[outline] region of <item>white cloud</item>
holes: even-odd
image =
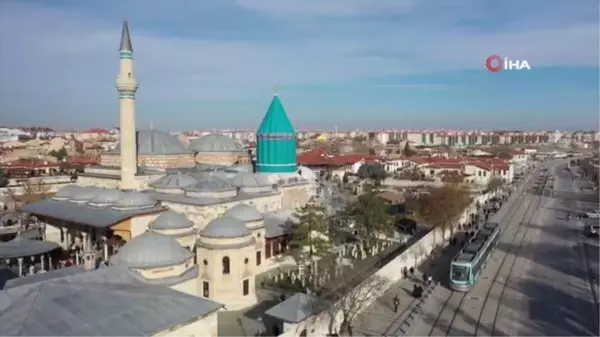
[[[598,22],[574,24],[564,29],[538,23],[534,28],[514,23],[506,33],[493,33],[459,28],[454,25],[460,18],[480,18],[480,7],[463,7],[470,1],[460,0],[444,5],[426,0],[427,7],[414,0],[392,0],[370,1],[348,0],[319,1],[313,0],[292,1],[266,0],[262,1],[238,1],[237,4],[265,14],[275,19],[283,31],[290,30],[292,38],[286,41],[258,41],[244,38],[246,32],[240,31],[238,40],[217,40],[209,36],[173,38],[140,29],[133,20],[130,24],[135,54],[136,74],[140,83],[139,95],[150,101],[211,100],[241,100],[268,94],[277,80],[284,86],[309,85],[451,70],[484,69],[484,59],[492,53],[516,59],[527,59],[532,66],[598,66]],[[118,70],[118,43],[120,28],[115,20],[105,20],[99,15],[94,18],[81,15],[77,12],[16,3],[2,3],[0,8],[0,98],[15,98],[18,94],[37,96],[41,90],[52,100],[104,101],[116,94],[112,85]],[[404,14],[395,20],[378,21],[372,18],[376,14]],[[205,12],[189,7],[189,15],[199,15]],[[527,21],[528,17],[520,17],[521,22]],[[357,20],[362,15],[370,19]]]

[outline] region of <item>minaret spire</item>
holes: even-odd
[[[120,46],[120,51],[128,51],[133,52],[133,50],[129,31],[128,22],[127,18],[126,17],[123,22],[122,28],[122,32]]]
[[[135,176],[137,172],[137,148],[135,118],[135,95],[138,85],[134,75],[133,64],[133,52],[127,18],[123,23],[122,33],[119,53],[120,55],[120,70],[116,82],[116,87],[119,93],[120,111],[120,154],[121,176],[121,188],[125,190],[131,190],[137,188]]]

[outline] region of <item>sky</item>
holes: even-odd
[[[289,116],[297,128],[344,129],[534,129],[599,129],[599,7],[597,0],[451,0],[161,0],[83,1],[79,0],[0,1],[0,125],[38,125],[64,129],[118,126],[119,106],[115,82],[119,64],[118,50],[122,20],[128,17],[133,46],[135,75],[140,85],[136,97],[137,128],[153,127],[168,130],[189,130],[223,128],[257,128],[276,88]],[[531,70],[487,71],[485,61],[490,54],[530,63]]]

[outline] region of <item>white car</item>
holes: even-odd
[[[592,212],[587,212],[586,215],[588,218],[600,218],[600,210],[596,210]]]

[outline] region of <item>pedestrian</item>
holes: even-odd
[[[406,266],[404,266],[402,270],[403,275],[405,279],[408,278],[408,270]]]
[[[423,281],[424,285],[426,283],[428,278],[426,273],[423,273],[422,278],[423,276]]]
[[[397,313],[398,311],[398,306],[399,308],[400,301],[397,294],[396,294],[393,300],[394,312]]]
[[[409,270],[411,278],[414,279],[414,276],[415,270],[412,266]]]

